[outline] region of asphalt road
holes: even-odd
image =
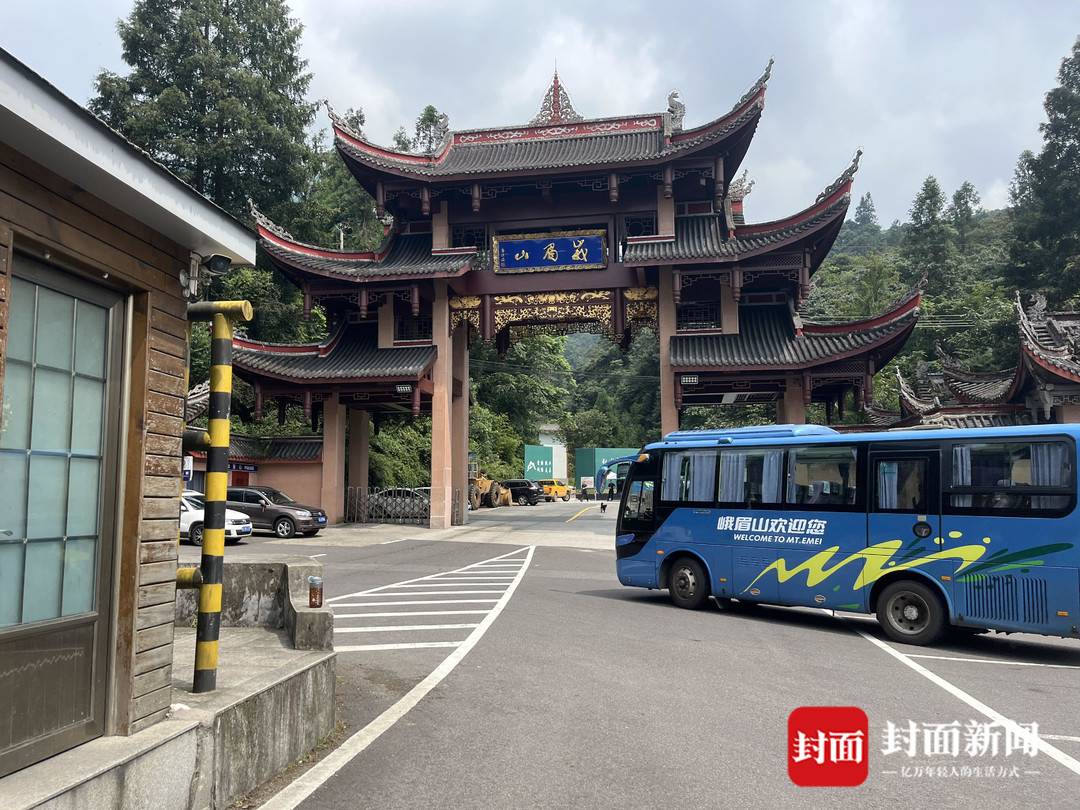
[[[664,594],[619,586],[610,542],[615,512],[573,502],[479,511],[468,526],[443,533],[408,527],[332,529],[308,541],[255,538],[226,554],[302,553],[317,556],[326,566],[327,594],[335,608],[339,687],[350,740],[268,803],[274,807],[361,807],[493,807],[814,806],[1020,806],[1076,807],[1080,777],[1080,643],[1024,635],[972,637],[925,649],[884,642],[873,620],[812,610],[756,607],[690,612],[672,607]],[[788,714],[799,706],[858,706],[869,715],[869,777],[855,788],[798,788],[787,777]],[[1016,752],[973,757],[961,755],[883,753],[885,725],[985,722],[985,712],[1037,726],[1047,747],[1032,758]]]

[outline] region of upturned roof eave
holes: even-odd
[[[474,254],[465,254],[463,263],[451,270],[415,272],[387,273],[375,275],[362,275],[344,270],[337,272],[308,267],[299,262],[287,262],[285,258],[265,249],[260,239],[260,248],[274,266],[296,283],[301,284],[311,278],[324,279],[355,284],[373,284],[458,278],[469,272],[473,267]]]
[[[868,344],[811,361],[797,360],[790,363],[774,364],[684,365],[672,364],[672,371],[681,373],[692,372],[702,373],[722,370],[726,372],[742,372],[765,371],[785,372],[817,368],[835,362],[863,355],[876,353],[879,360],[885,359],[877,365],[884,366],[897,354],[916,324],[918,318],[912,315],[908,322]]]

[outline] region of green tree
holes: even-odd
[[[304,100],[311,79],[299,49],[302,26],[290,16],[285,0],[137,0],[130,15],[118,23],[123,58],[132,70],[124,76],[103,69],[96,78],[96,95],[89,104],[92,111],[204,195],[235,216],[247,217],[247,196],[273,215],[302,188],[311,155],[304,136],[314,116],[314,106]]]
[[[976,189],[970,182],[966,181],[954,192],[951,204],[947,210],[947,215],[957,235],[959,251],[966,253],[969,246],[970,233],[973,226],[975,216],[980,210],[980,199]]]
[[[1011,192],[1012,219],[1016,237],[1010,251],[1011,262],[1010,275],[1013,284],[1045,289],[1056,303],[1074,305],[1080,301],[1080,206],[1076,203],[1080,196],[1080,37],[1062,62],[1058,74],[1059,85],[1046,94],[1044,104],[1047,121],[1040,126],[1044,144],[1038,154],[1025,153],[1021,155]]]
[[[434,152],[441,144],[443,134],[440,130],[440,113],[435,106],[429,104],[425,106],[415,122],[414,135],[412,142],[413,147],[418,151],[429,153]]]
[[[311,173],[300,195],[289,204],[288,223],[290,232],[300,240],[315,244],[358,250],[370,249],[379,244],[383,237],[383,228],[375,214],[374,201],[349,171],[332,144],[328,144],[324,132],[320,132],[312,141]],[[350,108],[342,117],[353,128],[360,131],[364,123],[363,110]]]
[[[392,140],[394,147],[400,151],[407,152],[413,150],[413,143],[403,125],[393,135]]]
[[[901,246],[901,253],[909,267],[909,283],[925,275],[929,281],[929,289],[934,292],[941,292],[948,289],[954,280],[950,277],[948,266],[954,233],[945,218],[945,196],[937,180],[931,175],[926,178],[914,200],[910,212],[910,227],[906,230]]]
[[[854,224],[863,227],[871,226],[880,228],[874,204],[870,193],[866,191],[861,198],[857,206],[853,220]]]
[[[500,358],[492,346],[478,345],[471,351],[470,372],[476,401],[495,412],[505,415],[517,436],[524,441],[535,442],[540,424],[561,415],[572,381],[569,364],[563,355],[563,338],[540,335],[514,341],[505,357]]]

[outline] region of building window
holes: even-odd
[[[106,308],[16,277],[12,284],[11,320],[4,383],[3,427],[0,431],[0,480],[5,482],[5,500],[9,505],[0,523],[0,574],[0,627],[23,624],[87,612],[94,609],[100,524],[99,508],[102,471],[109,313]]]
[[[691,302],[679,304],[677,308],[677,331],[689,331],[718,330],[722,328],[721,308],[719,302]]]
[[[395,321],[395,341],[431,341],[433,332],[431,315],[422,315],[414,317],[410,315],[400,316]]]
[[[649,236],[657,234],[657,218],[655,212],[647,212],[624,215],[622,218],[622,238],[638,236]]]
[[[485,225],[465,224],[454,224],[451,230],[451,246],[455,248],[464,247],[476,247],[484,250],[487,246],[487,233]]]
[[[3,683],[3,695],[11,706],[32,705],[34,710],[0,736],[0,776],[101,734],[104,724],[110,617],[111,565],[115,519],[121,376],[122,300],[118,295],[16,253],[11,281],[7,347],[0,412],[0,483],[4,493],[0,521],[0,660],[17,662]]]

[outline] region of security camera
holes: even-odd
[[[233,261],[227,256],[220,254],[214,254],[203,259],[202,264],[212,275],[219,275],[228,271]]]

